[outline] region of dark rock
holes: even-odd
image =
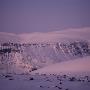
[[[42,88],[43,88],[43,86],[39,86]]]
[[[33,76],[32,78],[31,76],[29,80],[34,80]]]
[[[13,77],[10,75],[5,75],[6,78]]]
[[[62,87],[57,87],[58,89],[62,89]]]
[[[58,83],[61,84],[62,84],[62,82]]]
[[[76,80],[81,82],[81,80],[80,79]]]
[[[75,77],[71,77],[70,79],[69,77],[69,81],[75,81],[77,79]]]
[[[62,89],[62,87],[56,86],[55,85],[56,88],[61,89]]]
[[[11,80],[15,80],[12,78],[8,79]]]
[[[63,75],[63,78],[66,78],[67,76],[68,75]]]
[[[87,81],[90,82],[90,80]]]

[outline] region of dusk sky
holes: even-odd
[[[70,28],[75,28],[90,27],[90,0],[0,0],[0,32],[4,32],[19,33],[37,32],[46,32],[58,30],[62,30]]]

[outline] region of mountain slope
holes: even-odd
[[[85,40],[89,40],[90,42],[89,38],[90,40],[90,28],[89,27],[87,28],[83,28],[69,29],[58,31],[49,32],[45,33],[38,32],[27,34],[28,33],[24,34],[24,33],[19,35],[20,38],[22,42],[27,43],[33,42],[31,43],[35,42],[33,43],[37,43],[40,42],[38,43],[43,42],[58,42],[56,41],[61,42],[61,41],[64,42],[70,41],[74,40],[72,41],[77,40],[82,40],[80,39]]]
[[[84,57],[86,58],[82,58],[72,61],[68,61],[55,64],[53,64],[44,68],[38,70],[33,73],[67,73],[72,72],[70,73],[75,72],[90,72],[90,57]]]
[[[59,41],[76,40],[74,39],[79,40],[77,39],[89,40],[90,42],[89,38],[90,40],[90,27],[86,28],[76,28],[74,29],[72,28],[64,30],[50,32],[44,33],[38,32],[30,33],[26,33],[18,34],[10,33],[0,32],[0,42],[7,41],[15,42],[18,41],[21,43],[39,43],[44,42],[42,43],[47,42],[55,42]]]
[[[75,60],[76,58],[87,57],[85,56],[90,56],[90,28],[80,28],[78,29],[72,29],[60,31],[49,32],[45,33],[36,33],[38,32],[27,34],[19,34],[7,33],[1,32],[0,35],[0,68],[4,68],[2,69],[7,71],[6,72],[12,71],[14,72],[18,70],[18,69],[22,71],[28,72],[40,68],[53,64],[60,62],[71,60]],[[12,67],[12,70],[11,69]],[[13,69],[14,68],[16,69]]]

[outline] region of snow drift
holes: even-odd
[[[57,73],[55,74],[64,73],[79,73],[77,72],[85,73],[83,72],[87,73],[86,72],[90,73],[90,56],[88,57],[77,59],[73,61],[68,61],[55,64],[53,64],[44,68],[38,70],[32,73]]]

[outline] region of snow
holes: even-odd
[[[18,75],[12,74],[6,74],[6,75],[4,74],[0,74],[0,90],[90,90],[90,76],[88,76],[88,81],[85,77],[87,76],[76,76],[70,75],[69,77],[68,73],[65,77],[65,75],[49,74],[50,75],[43,74],[39,74],[41,75],[37,74],[33,75],[27,74]],[[76,78],[72,81],[71,82],[71,78],[75,77],[73,78]],[[11,75],[7,77],[6,76],[8,75]]]
[[[50,65],[44,68],[39,69],[33,73],[66,73],[71,72],[69,73],[78,72],[90,72],[90,56],[87,57],[81,58],[80,58],[73,61],[73,60],[63,62],[55,64]]]
[[[6,62],[6,60],[12,62],[13,63],[14,61],[17,62],[18,65],[17,66],[18,68],[19,64],[21,67],[24,67],[22,66],[28,67],[27,63],[32,64],[32,66],[39,68],[43,67],[47,65],[49,65],[53,63],[60,62],[66,60],[72,59],[73,60],[78,57],[85,56],[87,56],[87,52],[84,51],[85,47],[84,49],[81,44],[82,43],[88,42],[90,37],[90,28],[78,28],[74,29],[70,29],[66,30],[58,31],[43,33],[39,32],[29,33],[18,34],[8,33],[1,32],[0,35],[0,49],[2,53],[5,49],[8,51],[7,49],[10,49],[11,53],[7,53],[0,55],[0,61]],[[70,49],[69,46],[71,47],[73,47],[69,45],[74,42],[78,43],[77,46],[80,49],[79,52],[75,48],[74,46],[73,49]],[[5,43],[3,46],[3,42],[6,43],[8,42],[8,45],[5,46]],[[62,47],[59,45],[64,44]],[[21,66],[20,63],[23,64]],[[26,70],[24,71],[28,71],[30,70]],[[20,70],[22,71],[24,69]],[[89,47],[90,49],[90,46],[87,47]],[[79,43],[80,41],[81,43]],[[89,43],[87,44],[89,45]],[[80,53],[81,51],[81,55]],[[17,52],[18,51],[20,52]],[[75,55],[76,54],[78,55]],[[8,60],[7,59],[8,57]],[[25,66],[24,64],[25,63]]]
[[[20,42],[20,38],[15,34],[14,33],[10,33],[0,32],[0,43],[12,42],[16,43],[14,42]]]
[[[88,73],[90,71],[90,58],[89,56],[84,58],[83,58],[72,61],[67,61],[60,63],[58,63],[54,65],[48,66],[44,68],[31,72],[33,73],[27,74],[29,73],[25,74],[26,73],[18,74],[10,74],[0,73],[0,90],[90,90],[90,73]],[[85,71],[82,73],[80,72]],[[86,73],[84,72],[88,72]],[[74,73],[71,73],[72,72]],[[73,78],[75,79],[72,79]]]
[[[58,75],[54,74],[46,75],[43,74],[39,75],[40,74],[32,75],[28,75],[30,74],[24,75],[26,74],[20,75],[12,75],[11,73],[11,77],[4,77],[4,75],[2,76],[0,76],[0,90],[90,90],[90,83],[89,79],[90,81],[90,76],[88,76],[89,80],[88,80],[84,77],[87,77],[83,75],[77,76],[69,75],[71,76],[67,75],[66,74],[66,78],[64,75]],[[70,81],[70,77],[71,78],[73,77],[76,79],[72,81]],[[34,79],[31,79],[32,78]]]
[[[34,43],[38,42],[36,43],[47,42],[51,42],[62,41],[66,41],[64,42],[69,41],[71,41],[76,39],[76,40],[80,39],[85,40],[89,40],[90,42],[89,38],[90,40],[90,27],[85,27],[87,28],[76,28],[74,29],[72,28],[64,30],[49,32],[44,33],[42,32],[43,33],[39,32],[29,33],[24,33],[18,34],[10,33],[0,32],[0,42],[3,42],[4,40],[8,42],[9,41],[15,42],[28,43]]]
[[[85,40],[89,40],[90,38],[90,28],[89,27],[87,28],[76,28],[74,29],[72,28],[64,30],[49,32],[43,33],[39,32],[29,33],[28,34],[26,33],[20,34],[19,37],[20,37],[22,42],[28,43],[33,42],[31,43],[35,42],[33,43],[38,42],[38,43],[43,42],[52,42],[61,41],[65,42],[75,40],[75,39],[78,40],[78,39]]]
[[[55,59],[55,53],[57,54],[61,57],[63,54],[57,53],[57,52],[56,48],[52,47],[53,45],[48,46],[48,44],[47,47],[42,47],[42,49],[39,45],[38,48],[35,46],[25,47],[21,47],[23,51],[24,52],[17,53],[19,52],[13,52],[8,55],[11,57],[7,58],[8,54],[6,52],[4,56],[3,54],[3,59],[0,58],[1,60],[5,60],[5,64],[2,65],[0,61],[0,90],[90,90],[90,56],[81,57],[75,58],[77,60],[73,60],[71,57],[71,60],[66,60],[65,58],[64,62],[60,62],[56,63],[57,61],[57,59]],[[43,44],[47,42],[47,44],[52,43],[60,41],[61,42],[66,42],[82,40],[90,41],[90,28],[80,28],[72,29],[72,28],[70,29],[61,31],[57,31],[44,33],[38,32],[40,33],[34,32],[36,33],[24,34],[26,33],[21,34],[5,33],[1,32],[0,35],[0,43],[7,42],[12,42],[17,43],[17,42],[21,44],[26,43],[26,44],[31,43],[43,43]],[[38,64],[42,64],[43,67],[45,63],[49,66],[47,66],[45,67],[32,72],[29,72],[30,68],[32,68],[32,65],[29,63],[31,62],[36,65],[38,62]],[[41,56],[43,64],[39,60]],[[51,65],[52,61],[52,58],[55,63]],[[6,69],[6,72],[2,72],[2,67],[5,71]],[[13,62],[11,66],[9,63]],[[27,58],[25,57],[30,56]],[[30,62],[27,61],[31,60],[30,61]],[[47,62],[44,61],[48,60],[47,61]],[[23,62],[22,60],[23,57]],[[9,67],[7,66],[9,65]],[[54,51],[55,49],[55,52]],[[8,72],[9,71],[11,72]]]

